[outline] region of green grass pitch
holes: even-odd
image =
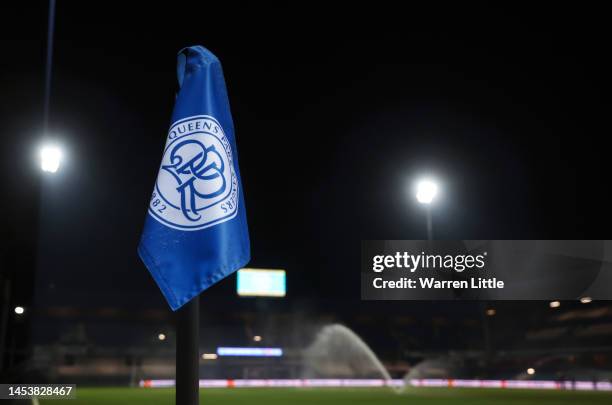
[[[612,404],[612,393],[602,392],[593,392],[522,390],[439,388],[413,388],[399,395],[389,389],[379,388],[372,389],[366,388],[325,388],[321,389],[307,388],[238,388],[236,389],[201,389],[201,405],[230,405],[353,405],[367,404],[380,405],[405,405],[470,404],[474,405],[485,404],[513,405],[526,404],[542,405],[553,404],[591,405],[604,404]],[[77,388],[77,399],[69,401],[69,405],[161,405],[174,404],[174,389],[108,388]],[[58,403],[58,400],[41,400],[40,404]]]

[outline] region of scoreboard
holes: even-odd
[[[266,297],[284,297],[286,294],[286,275],[285,270],[277,269],[259,269],[245,268],[237,271],[237,293],[239,296]]]

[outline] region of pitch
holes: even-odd
[[[201,389],[201,404],[230,405],[258,404],[265,405],[305,405],[309,404],[324,405],[404,405],[470,404],[475,405],[483,404],[505,405],[587,404],[612,404],[612,393],[598,392],[477,389],[416,388],[401,394],[397,394],[388,389],[377,388],[373,389],[363,388],[349,389],[271,388]],[[174,404],[174,389],[111,388],[77,388],[77,399],[69,401],[71,405],[165,405]],[[41,400],[40,404],[51,404],[57,401]]]

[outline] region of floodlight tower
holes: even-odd
[[[427,236],[429,241],[433,241],[432,215],[431,214],[431,205],[435,199],[438,193],[438,186],[437,182],[431,179],[422,179],[417,182],[416,189],[416,198],[419,203],[424,205],[426,210],[427,232]]]

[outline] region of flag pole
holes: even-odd
[[[196,296],[177,311],[177,331],[176,354],[176,405],[199,405],[199,296]]]

